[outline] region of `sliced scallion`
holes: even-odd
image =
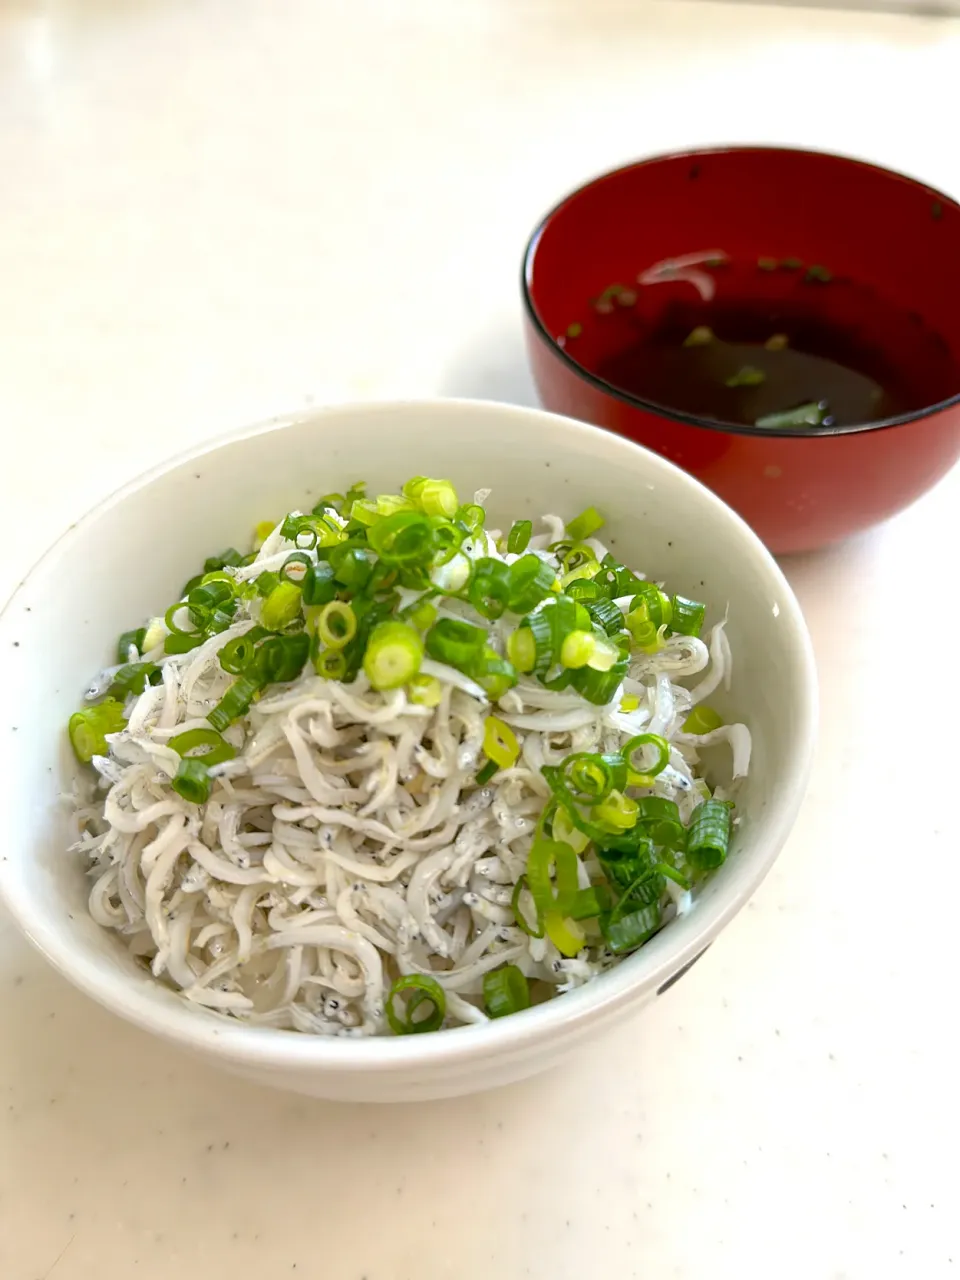
[[[686,854],[691,863],[698,869],[705,870],[717,867],[725,860],[729,847],[731,824],[730,805],[725,801],[710,800],[702,802],[693,813],[687,834]]]
[[[579,542],[597,532],[605,523],[604,518],[592,507],[588,507],[579,515],[569,522],[566,526],[567,536],[575,542]]]
[[[391,988],[385,1006],[386,1015],[391,1028],[397,1035],[426,1033],[439,1030],[443,1023],[446,1012],[446,999],[444,991],[436,979],[424,974],[411,974],[398,979]]]
[[[696,704],[683,723],[682,732],[694,735],[703,735],[711,732],[723,725],[723,719],[715,709],[705,704]]]
[[[511,727],[497,717],[489,714],[484,721],[483,751],[489,759],[494,761],[499,768],[509,768],[516,762],[520,753],[520,745]]]
[[[170,739],[167,745],[184,758],[199,759],[204,765],[210,766],[235,757],[237,751],[213,728],[196,727]],[[199,747],[207,749],[198,752]]]
[[[441,618],[428,632],[425,639],[426,651],[431,658],[462,670],[469,666],[482,652],[487,642],[487,632],[482,628],[458,619]]]
[[[386,621],[377,624],[369,636],[363,658],[363,669],[373,688],[382,691],[396,688],[408,682],[419,670],[424,651],[424,642],[416,629],[401,622]]]
[[[261,624],[270,631],[282,630],[301,614],[302,594],[300,587],[289,581],[283,581],[276,585],[264,601],[261,610]]]
[[[330,648],[342,648],[353,638],[357,630],[357,618],[351,606],[342,601],[334,600],[324,606],[316,618],[315,625],[316,634],[324,645]]]
[[[175,777],[171,781],[171,788],[189,803],[198,805],[206,802],[209,797],[211,785],[207,764],[195,757],[181,758]]]
[[[519,520],[514,523],[509,532],[507,540],[507,552],[511,554],[520,555],[526,550],[532,535],[532,522],[528,520]]]
[[[530,1007],[530,993],[527,979],[516,965],[508,964],[501,968],[487,972],[483,979],[483,993],[486,1010],[491,1018],[504,1017]]]
[[[511,900],[511,906],[517,926],[526,934],[531,937],[544,938],[544,931],[542,916],[530,890],[526,875],[521,875],[515,884]],[[524,892],[532,903],[534,912],[534,924],[530,924],[524,910],[521,899]]]
[[[113,698],[106,698],[102,702],[72,714],[68,722],[68,736],[77,759],[82,763],[89,763],[95,755],[105,755],[107,751],[106,735],[119,732],[126,724],[122,705]]]

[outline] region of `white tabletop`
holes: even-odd
[[[890,525],[831,552],[787,563],[815,636],[824,696],[822,740],[810,795],[793,838],[761,892],[702,961],[654,1007],[546,1078],[494,1094],[429,1106],[373,1109],[329,1106],[248,1086],[208,1071],[102,1012],[62,982],[0,920],[0,1270],[5,1280],[106,1280],[307,1276],[332,1280],[697,1279],[866,1280],[960,1276],[956,1199],[957,1085],[955,949],[946,942],[960,885],[956,809],[958,472]],[[747,6],[622,0],[7,0],[0,14],[0,431],[1,595],[63,526],[125,478],[190,442],[300,404],[373,396],[468,395],[533,402],[519,335],[518,262],[524,239],[542,210],[583,177],[643,152],[715,140],[783,140],[867,155],[960,192],[960,153],[955,145],[960,23]]]

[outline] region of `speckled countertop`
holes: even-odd
[[[794,837],[761,892],[706,957],[654,1007],[559,1071],[521,1087],[461,1101],[394,1109],[336,1107],[271,1093],[214,1074],[103,1013],[55,977],[0,919],[0,1271],[5,1280],[106,1280],[309,1276],[331,1280],[425,1280],[762,1277],[790,1280],[932,1279],[959,1274],[954,948],[948,940],[960,891],[953,799],[957,712],[955,661],[939,655],[960,622],[955,583],[960,473],[874,535],[786,566],[813,628],[824,692],[823,736],[810,794]],[[518,333],[517,257],[537,214],[582,177],[645,150],[724,139],[806,142],[864,154],[960,191],[960,161],[943,128],[955,108],[960,22],[711,4],[535,0],[343,0],[9,0],[0,11],[0,402],[2,433],[0,590],[5,594],[55,532],[129,475],[198,438],[303,403],[378,395],[459,394],[532,401]],[[921,616],[890,630],[888,615],[908,602]],[[842,87],[842,104],[811,77]]]

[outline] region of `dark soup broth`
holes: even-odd
[[[773,428],[856,425],[890,418],[931,406],[960,392],[960,365],[945,341],[916,314],[894,306],[866,286],[845,278],[834,278],[825,267],[805,267],[794,260],[739,263],[727,259],[693,271],[694,279],[663,279],[647,285],[611,286],[593,303],[583,324],[572,324],[564,344],[571,355],[615,388],[658,406],[725,423]]]

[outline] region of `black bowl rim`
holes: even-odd
[[[538,335],[570,370],[596,389],[626,404],[666,420],[717,432],[755,437],[805,438],[859,434],[897,427],[929,418],[960,404],[960,392],[949,398],[895,417],[854,425],[808,426],[797,428],[766,428],[721,422],[670,408],[631,394],[591,372],[573,358],[549,331],[537,312],[531,293],[532,266],[540,239],[556,214],[576,197],[601,182],[636,168],[665,161],[694,159],[704,156],[754,152],[825,157],[843,162],[906,182],[930,195],[931,199],[960,209],[958,201],[915,177],[865,160],[830,151],[759,144],[724,144],[687,150],[660,153],[616,167],[595,176],[569,192],[544,215],[527,242],[521,265],[521,294],[527,315]]]

